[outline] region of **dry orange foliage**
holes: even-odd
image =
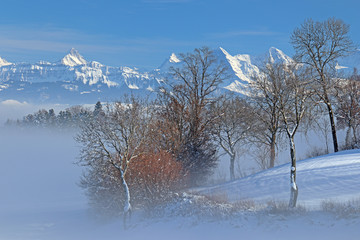
[[[152,153],[144,154],[130,162],[130,167],[126,177],[129,183],[133,198],[133,201],[142,205],[149,206],[166,201],[175,191],[186,186],[186,180],[185,182],[186,175],[180,162],[176,161],[171,153],[162,150],[156,153]]]

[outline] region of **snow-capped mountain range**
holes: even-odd
[[[151,71],[143,71],[136,68],[124,67],[115,67],[107,66],[95,61],[88,62],[76,49],[72,49],[60,61],[53,63],[44,61],[40,61],[34,64],[26,63],[11,63],[0,57],[0,102],[11,99],[22,102],[39,103],[61,103],[74,104],[93,103],[98,100],[105,101],[110,101],[118,99],[124,94],[133,94],[148,95],[164,83],[170,66],[175,66],[182,63],[174,53],[157,68]],[[251,76],[255,75],[260,73],[259,67],[266,59],[270,59],[274,61],[290,62],[293,60],[280,50],[273,47],[266,53],[261,56],[254,57],[244,54],[232,55],[222,48],[214,50],[215,56],[221,61],[228,66],[230,78],[223,82],[220,87],[225,91],[232,91],[242,94],[246,94],[245,86],[251,81]],[[343,60],[344,64],[338,64],[350,69],[360,65],[360,50],[352,57]]]

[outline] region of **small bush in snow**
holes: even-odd
[[[246,213],[251,214],[258,210],[262,208],[253,201],[249,200],[239,201],[234,203],[230,203],[222,198],[217,197],[216,198],[198,195],[193,195],[184,193],[182,194],[178,194],[173,200],[164,205],[159,206],[153,209],[149,215],[149,216],[153,217],[168,218],[179,217],[192,218],[211,221],[216,220],[235,218],[241,217]]]
[[[322,202],[322,210],[326,212],[329,212],[333,214],[338,218],[348,218],[359,217],[360,215],[360,198],[355,200],[354,200],[343,203],[342,202],[326,201]]]
[[[311,158],[312,158],[324,155],[329,154],[328,150],[326,149],[321,148],[317,147],[314,147],[308,151],[306,155],[306,158],[304,159]]]
[[[274,201],[269,201],[268,203],[267,201],[267,206],[265,209],[265,213],[273,214],[278,215],[301,214],[305,213],[306,212],[306,208],[298,204],[297,204],[296,208],[290,208],[288,202]]]

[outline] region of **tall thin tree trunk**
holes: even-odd
[[[346,132],[346,136],[345,141],[346,148],[350,148],[351,147],[352,149],[352,141],[351,141],[352,139],[351,134],[351,130],[352,130],[351,126],[348,126],[348,128]]]
[[[289,137],[290,145],[291,165],[290,178],[291,188],[290,199],[289,203],[289,207],[292,208],[296,207],[297,200],[298,194],[298,188],[296,182],[296,156],[295,149],[294,136],[290,136],[292,137]]]
[[[335,123],[334,116],[331,104],[329,103],[327,103],[327,106],[330,120],[332,135],[333,140],[334,152],[338,152],[338,145],[336,129]]]
[[[230,177],[231,181],[234,180],[235,180],[234,166],[235,162],[235,154],[234,154],[230,156]]]
[[[130,199],[131,201],[130,194],[130,193],[128,185],[126,181],[122,170],[120,170],[121,174],[121,179],[123,187],[125,194],[125,201],[124,205],[123,220],[125,230],[127,227],[127,219],[129,219],[130,221],[131,215],[131,206]]]
[[[356,128],[353,124],[352,126],[353,136],[353,145],[352,143],[353,148],[357,148],[358,146],[358,141],[357,137]]]
[[[273,134],[271,139],[270,148],[270,161],[269,168],[273,168],[275,165],[276,149],[276,134]]]

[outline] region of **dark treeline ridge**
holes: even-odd
[[[8,119],[5,124],[5,126],[12,127],[28,127],[51,128],[57,128],[61,129],[68,128],[79,128],[84,122],[89,121],[91,117],[95,116],[99,111],[98,107],[102,108],[101,102],[97,102],[94,111],[80,105],[73,106],[60,111],[57,115],[54,109],[45,110],[47,109],[42,109],[34,113],[26,115],[21,119],[14,120]]]

